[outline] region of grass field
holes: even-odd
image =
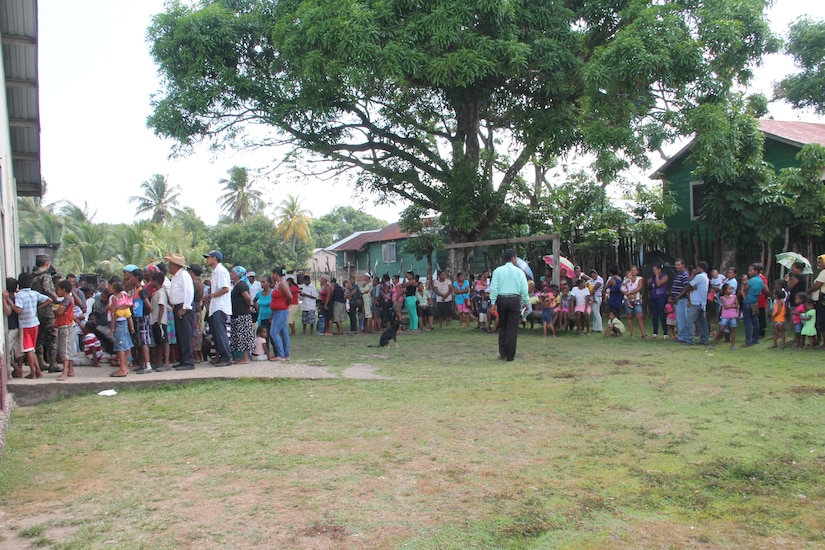
[[[292,361],[322,363],[336,373],[356,363],[373,365],[389,380],[299,380],[212,382],[162,390],[123,392],[111,399],[92,395],[13,411],[0,474],[0,547],[82,548],[726,548],[825,547],[825,363],[825,352],[767,350],[767,340],[755,348],[731,350],[679,346],[665,341],[567,336],[543,340],[539,329],[521,334],[516,362],[498,361],[496,336],[456,329],[400,336],[400,349],[367,348],[377,336],[303,337],[293,340]]]

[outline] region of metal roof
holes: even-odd
[[[362,231],[354,233],[348,237],[328,247],[328,250],[343,251],[359,251],[365,248],[369,243],[390,241],[407,238],[414,235],[402,231],[398,223],[392,223],[379,230],[366,231]]]
[[[42,185],[40,155],[40,126],[39,105],[37,0],[0,0],[0,34],[2,38],[2,50],[13,167],[18,196],[42,196]]]
[[[825,146],[825,124],[804,122],[786,121],[780,121],[769,119],[759,119],[759,128],[767,138],[801,148],[806,144],[815,143]],[[687,156],[693,144],[693,139],[650,176],[651,179],[660,179],[664,178],[668,170]]]

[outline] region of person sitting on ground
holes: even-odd
[[[615,311],[610,311],[609,318],[606,329],[604,332],[604,337],[622,337],[626,329],[623,323],[616,315]]]

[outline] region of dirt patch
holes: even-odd
[[[54,544],[69,540],[77,530],[77,527],[64,525],[72,519],[68,514],[58,511],[37,514],[26,516],[13,516],[0,510],[0,544],[4,550],[26,550],[36,547],[50,546]]]
[[[354,364],[349,368],[343,371],[343,378],[358,379],[362,379],[366,380],[371,379],[390,379],[390,378],[375,374],[377,368],[369,364]]]

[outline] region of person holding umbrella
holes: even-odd
[[[493,272],[490,288],[491,312],[498,314],[500,326],[499,337],[499,355],[502,360],[513,361],[515,355],[522,305],[526,305],[529,299],[528,295],[526,275],[517,265],[517,257],[514,249],[508,249],[504,252],[503,259],[504,263]]]

